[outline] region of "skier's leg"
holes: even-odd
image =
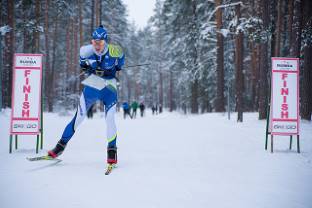
[[[52,157],[56,157],[60,155],[64,150],[68,142],[72,137],[74,135],[75,131],[80,123],[83,121],[89,109],[94,103],[97,99],[97,97],[96,92],[91,88],[89,88],[85,87],[81,95],[77,109],[75,115],[72,120],[68,124],[64,130],[61,138],[53,150],[48,151],[48,154]]]
[[[106,114],[105,118],[107,127],[106,137],[107,136],[108,147],[111,148],[115,148],[116,146],[117,133],[117,129],[115,121],[115,119],[116,105],[113,105],[107,112],[106,110]]]
[[[132,116],[130,110],[128,110],[128,113],[127,113],[132,120]]]
[[[81,123],[84,119],[88,111],[92,105],[96,102],[97,98],[96,94],[95,93],[92,89],[88,88],[85,88],[80,98],[80,101],[78,105],[76,113],[74,117],[71,121],[66,127],[63,133],[61,140],[65,142],[66,143],[69,141],[74,134],[77,128]]]
[[[106,133],[108,145],[107,150],[107,163],[112,164],[116,164],[117,162],[117,144],[116,146],[117,138],[117,130],[115,120],[116,105],[113,105],[107,112],[106,110],[106,115],[105,119],[106,121],[107,131]]]
[[[105,118],[107,127],[107,131],[106,133],[108,145],[107,150],[107,163],[112,164],[116,164],[117,162],[117,144],[116,146],[117,138],[117,130],[115,121],[115,117],[117,98],[117,92],[115,88],[105,88],[103,91],[103,97],[102,99],[105,106],[105,110],[106,114]]]

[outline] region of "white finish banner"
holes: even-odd
[[[12,101],[11,124],[11,134],[39,134],[40,125],[41,103],[41,92],[42,70],[42,54],[15,54],[14,57],[13,75],[12,84]]]
[[[276,135],[299,135],[299,58],[282,58],[272,57],[272,69],[271,92],[271,103],[270,122],[270,126],[271,134]]]

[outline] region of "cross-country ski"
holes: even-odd
[[[30,161],[35,161],[48,160],[52,161],[61,162],[62,160],[58,158],[54,158],[48,155],[44,156],[34,157],[27,157],[26,159]]]

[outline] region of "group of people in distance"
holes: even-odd
[[[124,102],[122,105],[123,110],[124,114],[124,119],[126,119],[127,115],[132,119],[132,118],[136,118],[137,112],[138,107],[140,110],[140,114],[142,118],[144,116],[145,106],[143,102],[142,101],[139,105],[138,102],[134,101],[133,101],[130,106],[128,102]]]
[[[161,104],[157,105],[158,104],[153,104],[152,107],[152,112],[153,116],[155,113],[157,116],[158,113],[162,113],[162,109],[163,111],[162,106]]]
[[[127,102],[123,102],[122,105],[124,119],[126,119],[128,115],[131,119],[132,119],[136,118],[138,109],[140,110],[140,116],[143,117],[145,112],[145,108],[146,108],[143,102],[138,103],[137,101],[133,101],[131,104],[131,105]],[[158,104],[160,105],[154,103],[151,108],[152,112],[153,115],[157,115],[158,113],[162,113],[163,109],[161,104]],[[97,111],[95,110],[97,109],[92,106],[87,113],[88,118],[92,118],[93,116],[93,112]],[[117,103],[117,111],[119,111],[119,107],[120,107],[119,103]]]

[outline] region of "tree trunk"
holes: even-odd
[[[78,68],[79,62],[79,58],[78,60],[79,55],[79,51],[78,36],[78,32],[74,32],[74,44],[73,61],[73,76],[77,76],[79,73],[79,66]],[[77,78],[74,79],[73,89],[73,93],[76,94],[78,93],[79,88],[78,84],[81,82],[78,83]],[[78,31],[79,30],[79,26],[78,23],[79,23],[77,14],[76,12],[75,17],[73,23],[74,21],[74,31]],[[77,13],[77,8],[76,11]]]
[[[49,88],[51,88],[50,83],[50,63],[49,40],[49,1],[51,0],[45,0],[45,23],[44,27],[45,41],[45,67],[44,80],[45,81],[44,90],[47,99],[47,103],[49,103],[50,98],[49,93]]]
[[[83,12],[82,8],[83,6],[83,2],[82,0],[78,0],[79,16],[79,35],[80,33],[79,38],[80,38],[79,40],[79,44],[80,48],[82,46],[84,41],[82,40],[84,40],[83,37],[84,39],[83,32]],[[81,83],[83,79],[83,76],[80,76],[79,79],[79,92],[81,92],[83,88],[83,85]]]
[[[235,48],[236,52],[235,55],[236,75],[236,109],[238,113],[237,121],[239,122],[243,122],[243,85],[244,81],[243,76],[243,34],[240,30],[239,32],[235,38],[235,43],[236,47]],[[240,5],[237,5],[235,9],[236,10],[236,14],[238,21],[238,25],[240,22],[241,13],[240,9]]]
[[[259,51],[259,44],[252,42],[251,45],[251,49],[252,53],[251,57],[252,71],[252,76],[251,80],[252,84],[252,94],[253,110],[258,110],[258,106],[259,88]]]
[[[190,46],[192,51],[193,67],[193,73],[194,79],[191,83],[191,113],[197,114],[198,112],[199,114],[199,106],[198,102],[199,92],[199,87],[198,64],[198,43],[197,45],[198,37],[198,32],[199,34],[197,22],[198,22],[197,16],[196,5],[197,2],[196,1],[192,1],[192,27],[193,33],[192,38],[192,42]]]
[[[224,55],[223,42],[223,38],[222,34],[219,32],[217,34],[217,90],[216,107],[216,111],[219,112],[223,112],[225,111],[224,102]],[[219,31],[222,28],[222,10],[218,9],[216,13],[217,30]],[[219,6],[222,4],[222,0],[216,0],[215,7]]]
[[[68,25],[67,27],[68,29],[66,31],[66,61],[65,76],[65,80],[68,80],[69,76],[70,68],[71,70],[72,60],[71,50],[72,46],[72,39],[71,35],[72,35],[71,27],[71,23],[72,21],[70,17],[67,24]],[[63,90],[68,91],[70,83],[68,82],[66,82],[64,87],[65,89]],[[67,100],[68,96],[66,96],[65,98],[68,102],[68,100]]]
[[[23,25],[24,23],[23,30],[23,49],[24,53],[27,53],[28,51],[29,44],[27,44],[29,41],[28,32],[25,26],[27,24],[28,18],[26,12],[23,12]],[[22,7],[24,11],[27,11],[28,10],[27,6],[27,2],[28,1],[24,0],[22,2]]]
[[[270,25],[270,27],[268,30],[274,31],[271,36],[271,39],[270,44],[268,41],[268,45],[271,50],[270,49],[269,57],[273,57],[275,56],[276,38],[276,29],[277,23],[276,23],[278,18],[277,17],[277,1],[279,0],[272,0],[268,1],[268,15],[269,13],[268,20],[268,25]]]
[[[103,1],[99,0],[99,6],[98,4],[99,8],[98,7],[99,10],[99,25],[103,24],[102,23],[102,2]]]
[[[293,16],[294,10],[293,12],[294,8],[294,0],[289,0],[288,5],[288,17],[287,21],[288,25],[287,24],[288,31],[287,29],[288,37],[288,42],[289,40],[288,45],[288,54],[286,55],[290,56],[289,50],[290,52],[290,46],[293,44],[291,43],[293,34],[292,33]]]
[[[277,21],[275,31],[275,39],[274,56],[279,58],[281,49],[280,46],[281,42],[281,38],[283,19],[282,4],[282,0],[278,0],[277,7]]]
[[[40,0],[36,0],[35,5],[36,22],[36,26],[34,34],[34,40],[35,44],[34,47],[34,51],[32,52],[36,53],[39,53],[40,51],[40,32],[38,31],[40,23],[40,9],[41,3],[40,5]]]
[[[171,70],[170,73],[169,80],[170,78],[169,85],[169,110],[171,113],[174,109],[174,105],[173,92],[173,73]]]
[[[301,38],[302,19],[302,15],[303,9],[301,0],[295,0],[294,5],[294,11],[292,29],[292,38],[290,48],[290,55],[293,57],[300,57]],[[311,15],[310,13],[309,15]]]
[[[195,79],[193,83],[191,83],[191,90],[192,94],[191,99],[191,113],[196,114],[198,113],[198,90],[199,86],[198,79]]]
[[[94,10],[95,6],[95,1],[97,0],[91,0],[91,20],[90,29],[90,33],[91,35],[94,29],[94,12],[95,8]]]
[[[300,110],[301,114],[301,118],[311,121],[312,107],[312,54],[312,44],[311,40],[306,42],[306,44],[304,48],[304,65],[302,75],[303,76],[302,81],[301,105],[301,109]],[[309,0],[305,0],[304,3],[304,29],[307,31],[309,27],[311,31],[312,25],[312,20],[311,16],[312,10],[312,2]],[[308,38],[310,37],[305,37]]]
[[[267,115],[268,97],[269,93],[268,84],[268,66],[269,68],[268,61],[268,40],[263,40],[265,41],[260,44],[260,61],[259,59],[260,65],[260,72],[259,76],[260,80],[259,89],[259,119],[266,119]],[[258,0],[258,2],[261,7],[262,17],[264,28],[265,29],[269,28],[268,27],[269,21],[269,17],[268,8],[269,4],[268,0]]]
[[[7,107],[11,107],[11,102],[12,82],[12,77],[13,57],[15,49],[15,28],[14,7],[14,1],[8,0],[7,3],[7,15],[8,13],[7,19],[7,23],[10,28],[11,28],[10,32],[6,33],[5,38],[5,42],[4,59],[4,61],[5,59],[7,64],[4,64],[4,73],[5,71],[3,78],[5,82],[5,86],[8,86],[7,90],[5,90],[3,94],[4,102],[4,108]]]
[[[301,118],[304,119],[311,121],[312,105],[312,57],[312,45],[304,47],[304,62],[303,75],[302,86],[301,105],[301,110],[300,108],[301,114]]]
[[[73,75],[74,67],[74,35],[75,37],[74,21],[75,21],[74,18],[76,17],[73,17],[70,22],[69,29],[70,27],[70,37],[71,41],[70,42],[70,47],[66,50],[69,50],[70,58],[70,64],[68,69],[67,70],[67,75],[69,78]],[[71,94],[73,91],[73,82],[72,80],[68,83],[67,84],[68,88],[68,92],[67,93]]]
[[[252,107],[253,111],[258,111],[258,107],[259,101],[258,102],[259,94],[259,47],[260,49],[259,44],[254,41],[252,42],[251,43],[251,69],[252,73],[251,78],[251,93]],[[251,6],[252,10],[251,9],[252,14],[256,14],[257,13],[257,9],[255,0],[254,0],[251,2]]]
[[[159,73],[159,103],[162,107],[163,105],[163,75],[161,71]]]
[[[98,27],[100,24],[100,14],[101,4],[101,0],[96,0],[95,9],[96,20],[95,23],[96,25],[94,26]]]
[[[55,69],[56,57],[56,48],[57,44],[58,30],[58,17],[57,15],[54,22],[55,22],[53,37],[53,41],[52,56],[52,60],[51,75],[49,79],[50,81],[49,96],[50,98],[48,102],[48,110],[49,112],[53,112],[54,96],[55,96],[54,85],[55,73],[56,67]]]

